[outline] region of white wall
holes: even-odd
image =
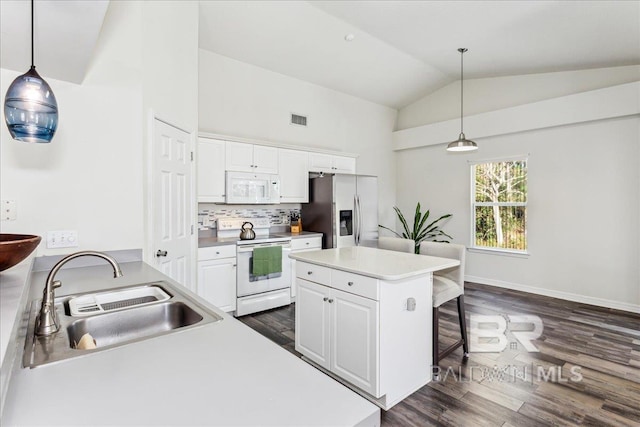
[[[57,97],[60,112],[59,127],[51,144],[27,144],[13,141],[3,123],[0,132],[0,193],[2,199],[16,200],[18,205],[18,220],[1,222],[1,232],[29,233],[44,236],[48,230],[78,230],[80,247],[50,250],[43,242],[38,249],[37,255],[52,255],[86,249],[105,250],[143,248],[145,241],[145,159],[150,108],[167,120],[197,132],[197,42],[198,2],[180,2],[180,7],[172,10],[172,2],[148,1],[110,2],[94,56],[85,79],[81,85],[47,79]],[[1,69],[0,90],[5,95],[8,86],[18,73]],[[46,78],[47,70],[38,70]]]
[[[566,95],[632,82],[640,80],[640,65],[619,67],[513,76],[478,79],[464,79],[464,110],[465,116],[502,109]],[[398,115],[396,130],[400,130],[460,117],[460,81],[458,80],[401,109]],[[465,68],[472,69],[472,60],[468,59],[465,63]]]
[[[442,145],[405,150],[397,152],[398,188],[398,205],[405,211],[414,207],[418,200],[437,214],[453,213],[445,229],[459,243],[469,245],[471,241],[470,180],[470,160],[484,160],[529,154],[528,206],[528,239],[530,256],[524,258],[472,252],[467,254],[466,275],[469,280],[640,312],[640,116],[624,117],[548,128],[477,139],[479,150],[469,154],[448,154]],[[454,110],[455,101],[446,104],[443,99],[442,109]],[[399,114],[399,122],[405,113],[402,109]]]
[[[151,205],[160,201],[151,199],[155,184],[147,179],[151,176],[151,171],[154,117],[181,129],[192,135],[191,144],[194,151],[198,127],[198,41],[199,7],[197,1],[184,1],[143,1],[142,6],[142,47],[141,51],[143,74],[142,80],[144,121],[143,125],[143,156],[150,160],[144,163],[143,173],[147,184],[144,188],[144,208],[142,213],[146,219],[152,218],[159,209]],[[152,221],[145,221],[144,259],[153,265],[157,260],[154,254],[158,236],[153,236]],[[195,169],[195,165],[192,169],[191,184],[192,196],[190,209],[186,212],[187,220],[195,226],[197,222]],[[195,278],[197,233],[191,236],[190,272],[187,277]]]
[[[200,62],[199,125],[201,131],[303,146],[357,153],[357,173],[379,176],[380,220],[384,224],[393,220],[392,206],[395,202],[395,155],[391,149],[391,136],[396,116],[395,110],[222,56],[200,49]],[[308,127],[304,128],[289,124],[290,112],[308,116]]]
[[[17,142],[11,138],[4,123],[0,127],[0,174],[0,191],[2,199],[16,200],[17,204],[17,220],[1,222],[2,232],[36,234],[45,237],[48,230],[77,230],[79,234],[79,249],[107,250],[141,248],[143,234],[142,201],[142,95],[140,81],[140,8],[138,4],[126,2],[112,2],[107,14],[96,52],[83,83],[79,85],[51,79],[47,79],[57,98],[59,107],[59,126],[51,144],[31,144]],[[1,69],[0,91],[4,97],[8,86],[18,73]],[[38,248],[38,256],[73,252],[76,248],[47,250],[44,242]],[[44,69],[39,71],[46,79],[47,73]]]
[[[190,132],[197,132],[198,128],[198,1],[177,0],[171,1],[144,1],[142,17],[142,54],[144,77],[142,81],[145,113],[151,108],[156,115]]]

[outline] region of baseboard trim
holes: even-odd
[[[503,288],[526,292],[575,302],[587,304],[624,311],[640,314],[640,305],[605,299],[587,296],[571,293],[526,285],[474,276],[465,275],[465,281]]]

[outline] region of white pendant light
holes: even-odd
[[[34,0],[31,0],[31,67],[26,73],[16,78],[9,87],[6,94],[4,106],[5,120],[11,135],[15,140],[26,142],[49,143],[54,136],[58,123],[58,110],[56,98],[47,82],[36,72],[34,62]]]
[[[476,143],[474,141],[466,139],[465,135],[463,131],[463,54],[469,49],[463,48],[459,48],[458,50],[461,54],[461,109],[460,107],[461,115],[461,131],[459,136],[457,140],[450,142],[447,147],[447,151],[457,152],[470,151],[476,150],[478,148]]]

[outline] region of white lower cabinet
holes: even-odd
[[[196,293],[207,301],[224,311],[228,312],[236,310],[236,248],[234,245],[198,249],[197,277],[197,288]]]
[[[386,411],[431,380],[431,360],[432,284],[431,273],[393,281],[389,281],[298,260],[296,266],[296,276],[297,292],[295,314],[295,349],[307,360],[338,380],[355,389]]]
[[[297,279],[298,293],[296,304],[296,350],[324,368],[332,372],[375,397],[380,397],[378,383],[379,346],[378,337],[379,302],[345,292],[299,278]]]
[[[291,253],[295,253],[304,252],[322,249],[322,235],[310,237],[303,237],[292,239],[291,249]],[[296,283],[296,260],[291,259],[291,276],[292,280],[291,289],[291,297],[292,299],[296,297],[297,288]]]

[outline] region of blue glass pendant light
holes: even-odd
[[[4,111],[6,123],[12,137],[19,141],[45,143],[51,142],[56,130],[58,122],[58,110],[56,98],[47,82],[36,72],[34,62],[34,0],[31,0],[31,67],[26,73],[16,78],[9,87],[5,97]]]

